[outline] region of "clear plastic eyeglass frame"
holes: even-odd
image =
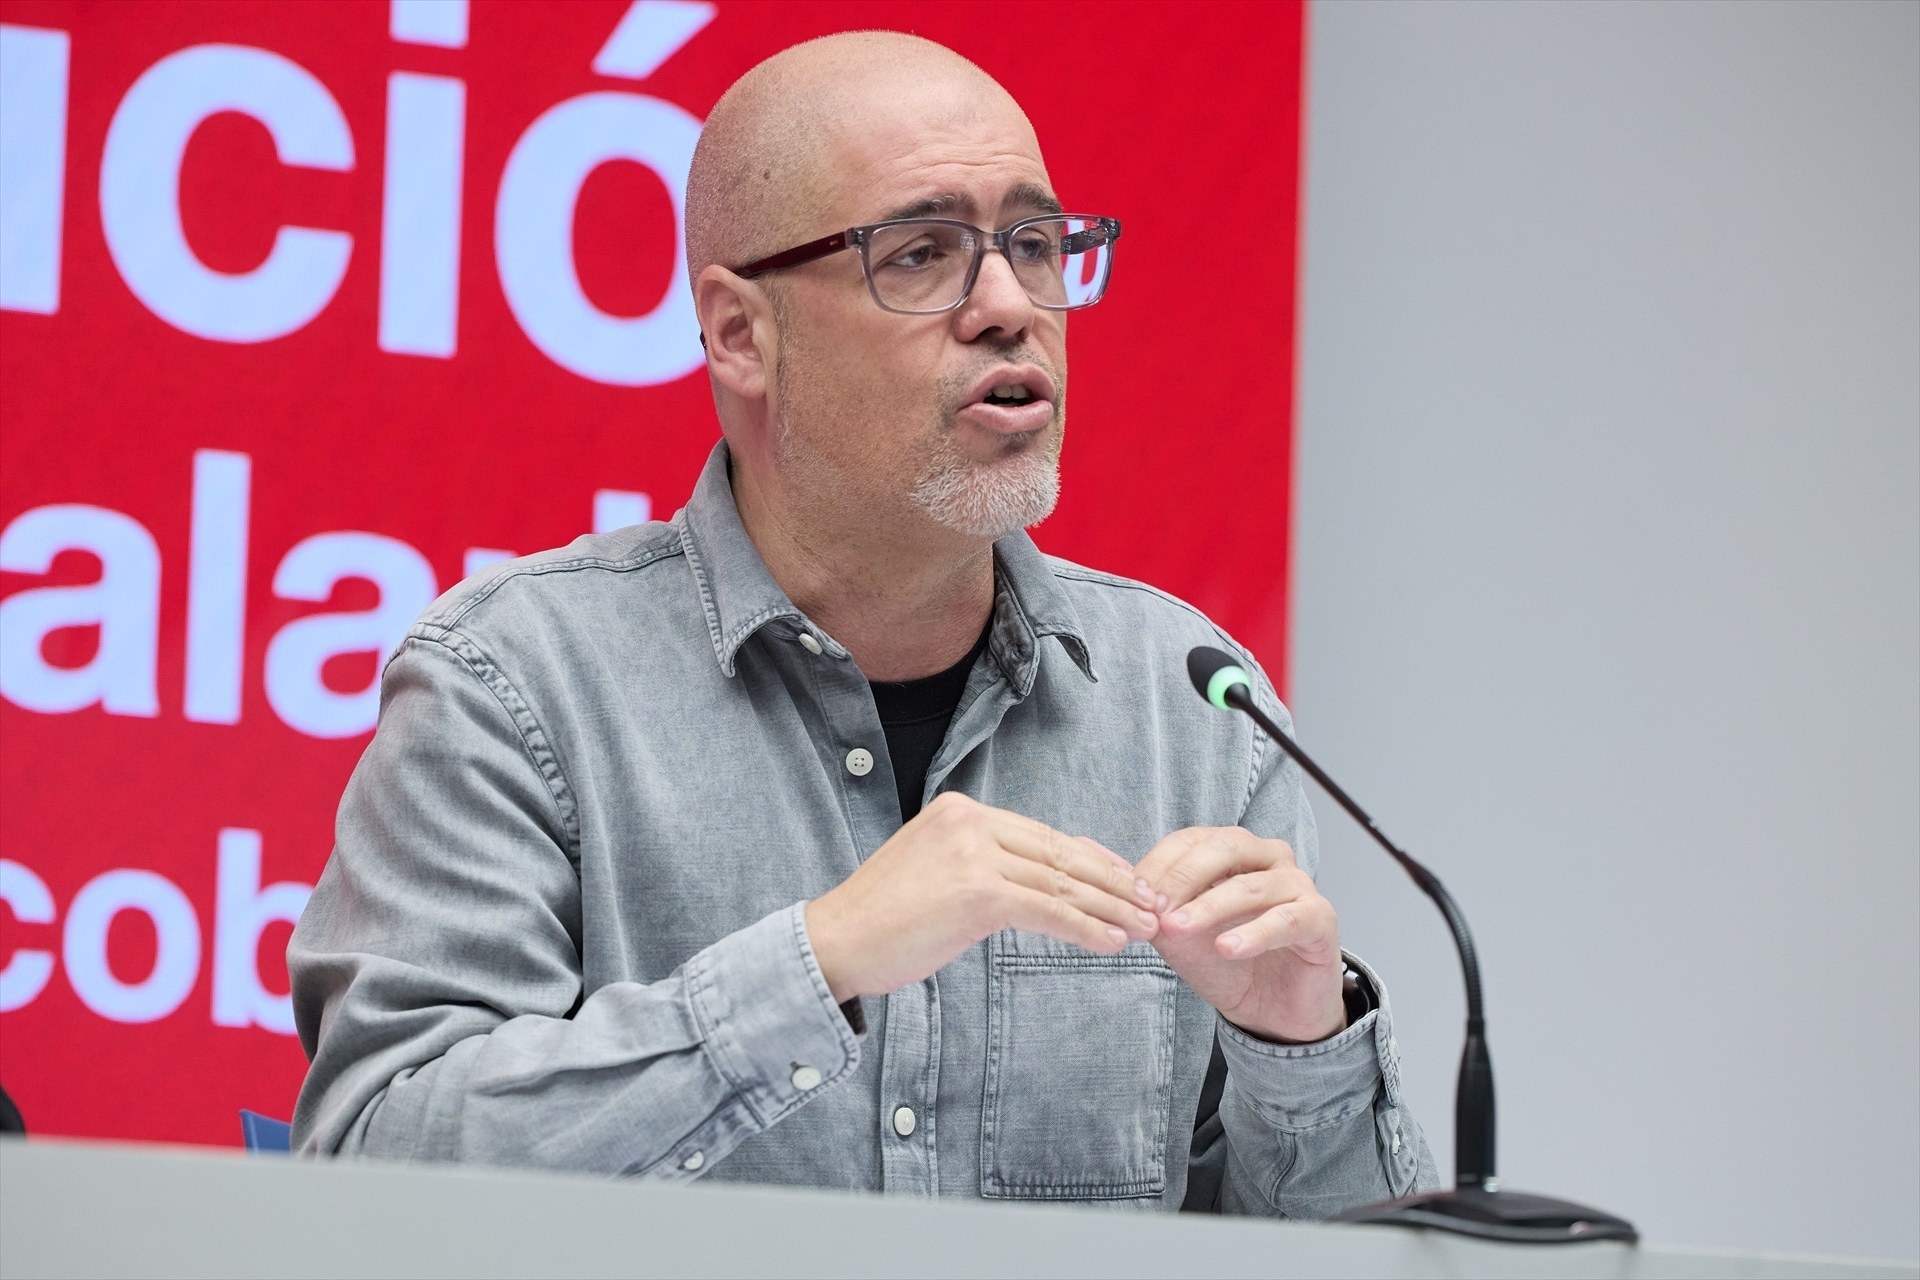
[[[750,279],[770,272],[801,265],[850,249],[858,249],[870,297],[884,310],[901,314],[941,314],[961,307],[969,297],[989,249],[999,250],[1007,259],[1035,306],[1046,310],[1065,311],[1084,308],[1100,301],[1110,280],[1114,243],[1122,233],[1119,219],[1062,212],[1023,219],[999,231],[988,231],[963,221],[935,218],[894,219],[851,228],[749,263],[736,273]],[[877,238],[888,232],[920,227],[962,234],[962,245],[972,251],[956,297],[937,306],[917,307],[894,305],[885,300],[874,272],[873,249]],[[1093,254],[1092,279],[1063,279],[1063,299],[1057,302],[1034,297],[1033,290],[1021,276],[1016,255],[1016,238],[1026,231],[1048,223],[1079,224],[1080,229],[1066,232],[1060,237],[1059,250],[1062,259]]]

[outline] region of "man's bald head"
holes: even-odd
[[[733,267],[844,228],[820,225],[820,220],[860,178],[856,158],[877,132],[1012,113],[1029,141],[1033,131],[1013,98],[979,67],[945,47],[919,37],[893,32],[856,32],[826,36],[786,49],[755,66],[723,95],[706,122],[692,162],[685,201],[687,272],[691,282],[710,264]]]

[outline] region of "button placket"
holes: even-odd
[[[940,1042],[938,980],[930,979],[899,989],[887,996],[887,1016],[879,1094],[883,1188],[888,1194],[933,1197],[939,1194],[934,1106],[938,1088]]]
[[[851,660],[828,652],[830,660],[816,661],[798,652],[798,646],[787,650],[791,661],[801,664],[798,673],[815,695],[811,710],[818,716],[808,727],[823,751],[821,762],[837,777],[858,860],[863,860],[899,828],[899,807],[893,788],[874,784],[889,781],[881,755],[884,736],[865,677]]]

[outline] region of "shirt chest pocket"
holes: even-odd
[[[1101,957],[1030,935],[1002,933],[989,942],[989,999],[981,1154],[981,1195],[990,1199],[1107,1200],[1159,1196],[1165,1188],[1177,977],[1151,949]]]

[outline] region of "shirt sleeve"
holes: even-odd
[[[664,979],[583,988],[581,886],[569,845],[557,763],[511,686],[469,646],[414,634],[386,667],[380,725],[342,797],[332,856],[290,941],[288,959],[297,1027],[311,1064],[294,1116],[294,1147],[304,1154],[354,1153],[402,1159],[483,1162],[677,1179],[691,1178],[853,1072],[860,1058],[859,1038],[831,996],[809,943],[800,902],[700,949]]]
[[[1359,1206],[1437,1188],[1440,1182],[1424,1134],[1401,1098],[1398,1061],[1385,988],[1365,964],[1349,954],[1348,962],[1372,982],[1380,1004],[1363,1019],[1323,1042],[1288,1046],[1260,1040],[1218,1018],[1218,1039],[1229,1069],[1219,1113],[1228,1150],[1219,1206],[1224,1212],[1319,1220]]]
[[[1362,1205],[1439,1188],[1438,1175],[1423,1132],[1402,1099],[1398,1056],[1385,985],[1365,964],[1349,954],[1347,961],[1373,984],[1379,1007],[1335,1036],[1311,1045],[1282,1045],[1258,1039],[1218,1018],[1218,1039],[1228,1070],[1219,1112],[1225,1154],[1218,1204],[1222,1212],[1319,1220]],[[1241,824],[1260,835],[1288,840],[1302,869],[1317,875],[1319,855],[1316,830],[1298,766],[1262,734],[1256,734],[1248,806]],[[1249,656],[1247,667],[1256,674],[1254,691],[1264,710],[1290,732],[1292,719]]]

